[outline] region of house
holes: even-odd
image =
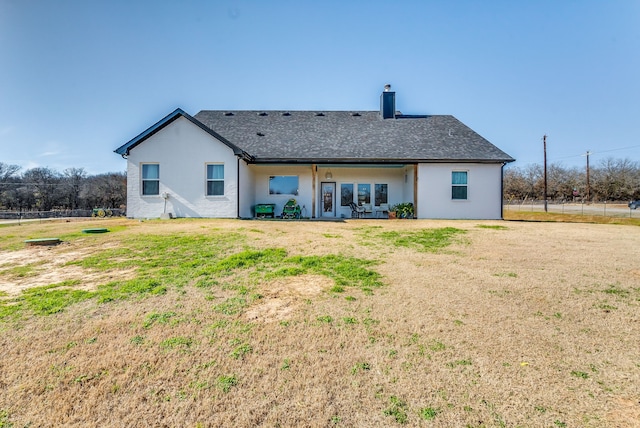
[[[367,217],[383,216],[388,206],[403,202],[413,202],[416,218],[467,219],[502,219],[502,166],[515,160],[451,115],[404,115],[396,111],[395,96],[388,84],[380,96],[380,111],[202,111],[194,116],[177,109],[115,151],[127,159],[127,215],[134,218],[187,217],[251,218],[258,204],[275,204],[275,214],[280,214],[288,199],[294,198],[301,208],[303,217],[350,218],[352,213],[351,202],[365,207]]]

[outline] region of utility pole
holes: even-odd
[[[543,137],[544,157],[544,196],[543,194],[544,200],[544,208],[545,212],[548,212],[547,199],[547,160],[546,141],[546,137],[547,139],[546,133]]]
[[[586,153],[586,190],[587,202],[591,201],[590,200],[590,174],[589,161],[589,157],[591,153],[592,152],[588,151]]]

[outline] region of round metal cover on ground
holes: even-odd
[[[30,239],[23,241],[28,245],[32,245],[30,246],[38,245],[42,246],[53,245],[57,245],[62,241],[58,238],[41,238],[37,239]]]
[[[92,228],[90,229],[83,229],[82,232],[85,233],[105,233],[109,231],[107,228]]]

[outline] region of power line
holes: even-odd
[[[590,156],[591,155],[610,152],[625,150],[631,149],[634,148],[640,148],[640,145],[632,145],[634,146],[629,146],[625,147],[606,150],[594,151],[589,151]],[[584,153],[577,155],[571,155],[558,158],[553,159],[555,160],[559,160],[578,157],[583,157]]]
[[[605,153],[618,151],[627,150],[635,148],[640,148],[640,145],[634,145],[618,148],[605,150],[595,151],[590,151],[590,155]],[[549,162],[554,162],[567,159],[585,157],[584,153],[579,153],[581,154],[570,155],[559,157],[550,158]],[[524,160],[518,159],[518,163],[540,163],[539,160]]]
[[[604,150],[603,150],[599,152],[591,152],[592,154],[595,153],[603,153],[615,151],[631,149],[632,148],[639,148],[640,146],[640,145],[633,145],[635,146],[630,146],[616,149]]]

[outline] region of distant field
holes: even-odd
[[[556,203],[548,202],[547,207],[547,213],[562,214],[579,217],[583,216],[600,217],[609,217],[633,219],[640,222],[640,210],[637,209],[633,210],[628,207],[628,203]],[[525,212],[544,212],[544,203],[541,201],[530,201],[523,203],[512,202],[506,203],[503,207],[506,215],[518,215]]]
[[[49,426],[103,427],[108,426],[271,427],[316,426],[361,427],[411,426],[446,427],[640,427],[640,231],[638,219],[609,219],[530,212],[504,213],[510,221],[349,220],[340,222],[308,221],[197,220],[141,221],[114,219],[0,226],[0,427]],[[59,237],[64,243],[53,247],[25,246],[24,239]],[[82,229],[105,227],[109,233],[85,234]]]

